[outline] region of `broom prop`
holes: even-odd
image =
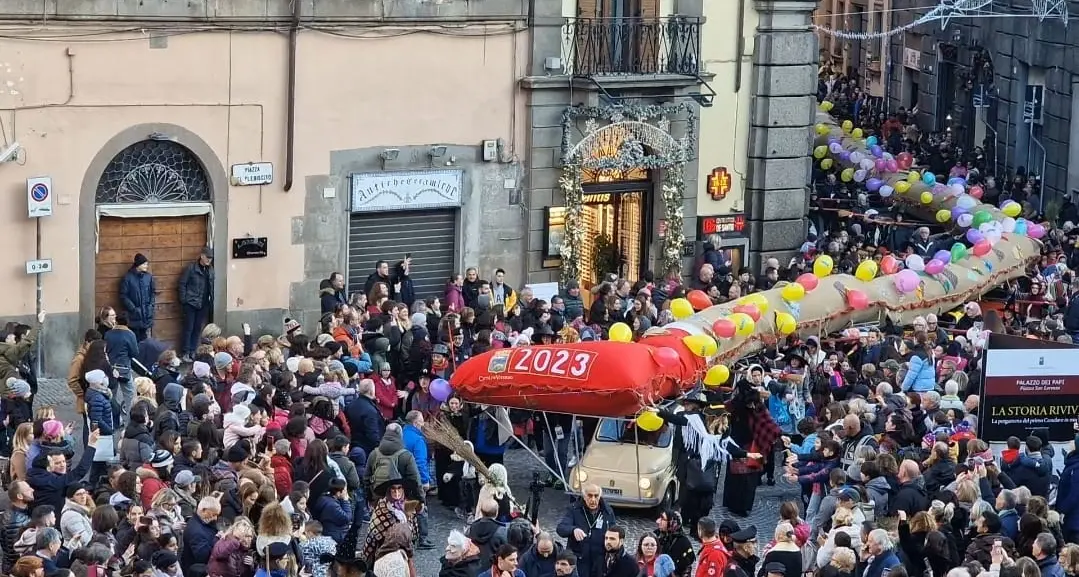
[[[460,435],[456,428],[445,419],[439,417],[425,422],[422,429],[425,438],[438,444],[455,453],[474,467],[478,475],[482,475],[487,481],[491,479],[490,471]]]

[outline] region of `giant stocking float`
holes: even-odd
[[[824,274],[815,279],[800,279],[801,287],[789,287],[786,283],[728,304],[711,306],[662,327],[654,327],[635,343],[606,341],[536,346],[488,351],[461,365],[450,380],[455,392],[466,401],[515,408],[597,416],[620,417],[636,414],[641,408],[695,386],[712,366],[725,365],[760,349],[765,342],[793,331],[805,336],[830,333],[857,323],[891,320],[899,324],[909,324],[916,316],[947,311],[977,298],[1004,281],[1024,275],[1027,265],[1040,255],[1041,242],[1019,232],[1002,232],[999,223],[1008,220],[998,207],[972,202],[972,197],[953,188],[908,181],[908,171],[872,171],[881,184],[895,190],[895,200],[926,221],[946,219],[957,233],[972,226],[961,214],[979,215],[988,245],[977,246],[977,252],[955,249],[945,264],[938,260],[919,272],[909,270],[877,275],[876,266],[862,267],[855,276]],[[845,168],[860,169],[850,156],[874,158],[865,142],[848,134],[829,114],[817,112],[816,147],[838,144],[845,153],[833,160]]]

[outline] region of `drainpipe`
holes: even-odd
[[[734,62],[735,66],[734,91],[737,95],[740,91],[742,80],[741,78],[743,65],[742,61],[745,43],[744,35],[745,31],[744,16],[745,16],[746,0],[739,0],[737,15],[737,27],[736,52]]]
[[[289,30],[289,47],[287,81],[287,116],[285,181],[283,189],[286,193],[292,189],[294,170],[295,118],[296,96],[297,38],[300,25],[301,11],[301,0],[292,0],[292,18]]]

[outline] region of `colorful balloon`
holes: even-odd
[[[776,332],[782,336],[786,336],[795,332],[797,325],[796,319],[791,314],[783,312],[777,312],[775,320]]]
[[[1022,206],[1018,203],[1010,200],[1005,202],[1001,208],[1001,210],[1006,216],[1014,218],[1019,216],[1022,211]]]
[[[674,367],[680,362],[680,358],[677,352],[673,349],[669,347],[658,347],[652,350],[652,354],[653,358],[660,367]]]
[[[922,175],[916,171],[910,171],[907,177],[907,181],[913,184],[921,181]]]
[[[962,213],[956,217],[956,222],[958,226],[965,228],[972,226],[973,222],[973,215],[966,213]]]
[[[687,299],[683,298],[673,299],[670,305],[670,309],[675,319],[679,320],[687,318],[693,315],[694,311],[693,307]]]
[[[631,327],[625,323],[618,322],[611,325],[608,335],[610,341],[627,343],[632,341],[633,335]]]
[[[843,182],[851,182],[854,178],[854,169],[848,167],[841,172],[840,177]]]
[[[433,399],[440,402],[444,402],[450,398],[453,392],[452,387],[449,382],[444,379],[438,378],[430,382],[429,391]]]
[[[759,321],[761,317],[761,312],[759,308],[751,304],[742,304],[734,307],[733,312],[747,315],[755,322]]]
[[[878,140],[876,136],[872,136],[867,137],[866,140],[866,145],[870,147],[874,146],[878,144]]]
[[[703,382],[705,386],[712,387],[716,387],[722,385],[728,381],[730,377],[730,371],[728,367],[724,365],[716,365],[709,368],[704,377]]]
[[[815,127],[816,133],[822,136],[826,135],[831,131],[827,124],[819,123]]]
[[[941,273],[945,268],[945,263],[937,259],[933,259],[925,264],[924,272],[931,275],[935,275]]]
[[[783,299],[789,302],[797,302],[803,299],[806,293],[805,287],[796,282],[788,284],[781,288],[780,294]]]
[[[923,271],[925,266],[925,261],[920,255],[914,254],[906,256],[905,263],[907,269],[917,272]]]
[[[903,194],[909,191],[911,186],[911,183],[907,181],[898,181],[894,187],[896,192]]]
[[[824,145],[820,145],[814,148],[813,153],[814,158],[819,159],[823,159],[828,153],[828,147]]]
[[[737,304],[747,304],[755,306],[763,313],[767,312],[770,306],[768,299],[761,293],[752,293],[740,299]]]
[[[878,272],[878,264],[873,260],[865,260],[859,264],[856,270],[855,277],[866,282],[873,280],[876,276]]]
[[[913,292],[917,289],[920,283],[920,279],[915,271],[909,269],[901,271],[892,277],[895,286],[900,293],[907,294]]]
[[[715,355],[718,351],[718,346],[715,340],[710,336],[703,334],[696,334],[683,337],[683,342],[694,355],[704,358],[709,358]]]
[[[983,187],[975,185],[975,186],[971,187],[969,194],[977,199],[981,199],[984,193]]]
[[[932,172],[926,171],[922,176],[922,181],[927,185],[932,186],[936,181],[936,176]]]
[[[980,241],[984,239],[984,235],[979,229],[971,228],[966,232],[965,237],[966,239],[972,246],[976,244]],[[976,214],[975,217],[976,220]]]
[[[636,424],[642,431],[651,432],[659,431],[665,422],[653,411],[646,410],[640,413],[636,419]]]
[[[889,275],[896,273],[899,269],[900,261],[895,256],[888,254],[881,259],[880,265],[880,269],[884,274]]]
[[[833,167],[834,161],[830,158],[825,158],[820,161],[820,167],[824,170],[828,170]]]
[[[923,191],[920,196],[920,200],[922,204],[926,204],[927,205],[933,203],[933,194],[929,191]]]
[[[841,125],[841,129],[846,133],[851,133],[853,126],[853,122],[849,119],[843,121]]]
[[[824,100],[819,104],[819,108],[824,112],[829,112],[833,109],[834,105],[831,101]]]
[[[745,337],[750,335],[755,329],[755,323],[751,317],[742,313],[734,313],[728,317],[734,322],[736,329],[736,335],[739,337]]]
[[[700,290],[691,290],[686,296],[686,298],[692,306],[694,310],[699,311],[712,306],[712,301],[704,291]]]
[[[951,212],[947,209],[941,209],[937,211],[935,216],[938,223],[944,223],[948,222],[951,218]]]
[[[727,318],[722,318],[715,321],[712,326],[713,333],[718,337],[723,338],[732,338],[736,333],[736,328],[734,322]]]
[[[913,157],[910,153],[906,152],[900,152],[896,157],[898,164],[901,169],[906,170],[912,166],[913,162]]]
[[[960,243],[953,244],[950,252],[951,254],[951,260],[953,263],[961,261],[967,257],[967,249],[965,245]]]
[[[1001,220],[1001,224],[1003,232],[1008,233],[1014,232],[1017,222],[1015,219],[1009,216]]]
[[[887,184],[881,186],[878,192],[882,198],[887,198],[891,196],[895,192],[895,188]]]
[[[861,139],[863,136],[863,132],[861,128],[854,128],[851,132],[851,136],[856,139]]]
[[[984,239],[973,246],[972,251],[975,256],[980,257],[984,256],[991,251],[991,244],[989,240]]]
[[[933,255],[932,259],[940,261],[945,264],[951,262],[951,253],[947,250],[938,250]]]
[[[815,260],[813,266],[813,273],[818,277],[825,277],[832,273],[834,265],[832,258],[827,255],[820,255]]]
[[[804,273],[798,277],[795,282],[803,287],[806,292],[810,292],[818,286],[819,280],[815,274],[811,273]]]
[[[855,310],[863,310],[869,307],[869,297],[865,292],[855,289],[847,289],[845,293],[846,301],[848,306]]]
[[[1027,235],[1035,239],[1040,239],[1045,236],[1046,232],[1045,228],[1040,224],[1034,224],[1027,227]]]

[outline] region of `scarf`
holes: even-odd
[[[730,458],[728,446],[739,447],[730,437],[723,437],[709,433],[699,413],[683,413],[689,424],[681,428],[683,443],[687,452],[696,451],[700,456],[702,469],[712,462],[721,462]]]
[[[404,499],[389,499],[387,496],[387,504],[390,511],[399,522],[406,522],[407,518],[404,511],[405,501]]]
[[[112,395],[112,391],[108,387],[108,386],[102,383],[91,383],[87,386],[89,390],[93,390],[104,395],[107,398],[111,399]]]

